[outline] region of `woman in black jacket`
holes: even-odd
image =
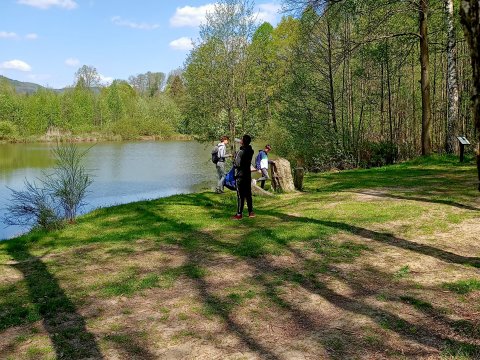
[[[255,217],[253,210],[251,183],[251,163],[254,152],[250,144],[251,142],[251,137],[245,134],[240,141],[241,146],[234,160],[237,197],[237,213],[231,218],[237,220],[242,219],[244,206],[246,199],[249,217]]]

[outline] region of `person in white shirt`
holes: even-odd
[[[216,188],[216,193],[224,193],[224,182],[226,173],[225,170],[225,158],[231,156],[226,153],[226,146],[229,141],[229,137],[225,135],[221,137],[220,142],[217,146],[218,146],[218,160],[216,164],[216,168],[217,172],[218,180]]]

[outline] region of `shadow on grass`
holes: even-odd
[[[390,188],[412,189],[429,193],[436,190],[447,190],[448,195],[459,200],[470,200],[465,195],[465,191],[474,196],[477,196],[476,181],[476,173],[473,160],[462,164],[454,156],[432,156],[427,158],[421,157],[408,162],[386,167],[360,170],[346,171],[335,173],[324,173],[307,178],[306,187],[317,192],[327,192],[350,191],[363,189]],[[319,187],[315,179],[324,180],[324,185]],[[313,179],[314,185],[310,185]]]
[[[27,285],[31,302],[36,306],[39,313],[42,318],[44,327],[48,333],[56,353],[57,359],[104,359],[93,335],[87,331],[84,319],[78,314],[74,305],[61,288],[57,280],[48,270],[45,264],[38,258],[29,253],[25,244],[17,241],[12,241],[7,244],[8,254],[17,262],[12,266],[22,273]]]
[[[398,247],[403,249],[412,251],[439,259],[443,261],[480,268],[480,258],[463,256],[431,246],[423,244],[411,242],[388,233],[383,233],[352,225],[340,222],[324,220],[295,216],[277,212],[268,212],[269,215],[276,217],[285,221],[304,223],[314,223],[319,225],[337,229],[343,231],[349,232],[367,239],[387,244],[391,246]]]
[[[369,318],[380,326],[392,331],[405,338],[428,347],[434,347],[440,351],[447,345],[455,349],[467,349],[469,354],[480,355],[480,347],[468,342],[459,341],[444,335],[436,333],[429,328],[404,320],[399,316],[388,311],[353,298],[347,297],[332,290],[313,276],[306,275],[302,272],[273,264],[267,257],[262,256],[258,249],[254,246],[251,258],[245,248],[241,256],[255,271],[257,284],[264,288],[265,295],[274,303],[289,312],[296,323],[306,336],[315,336],[330,356],[336,359],[342,359],[354,353],[360,354],[364,345],[347,331],[348,324],[344,324],[345,328],[330,328],[316,317],[303,311],[277,294],[279,287],[287,283],[299,285],[309,292],[318,295],[340,309]],[[189,267],[200,269],[207,265],[207,261],[214,253],[219,251],[238,256],[237,245],[220,240],[210,234],[200,230],[190,224],[170,219],[154,212],[149,212],[148,217],[157,217],[158,221],[169,224],[170,228],[177,228],[180,244],[187,253]],[[236,335],[251,350],[268,359],[277,359],[279,355],[255,338],[234,319],[229,302],[213,294],[213,290],[204,277],[202,271],[196,271],[190,278],[194,281],[204,304],[223,320],[231,333]],[[310,260],[303,258],[301,254],[289,245],[288,241],[275,237],[275,233],[270,233],[275,243],[292,253],[296,258],[305,263],[305,268],[311,267]],[[344,341],[345,345],[332,349],[327,335],[340,334]],[[246,236],[263,228],[252,223],[251,227],[246,230]],[[292,221],[302,221],[290,216],[282,214],[273,214],[285,220]],[[270,276],[279,277],[281,281],[271,282],[266,278]],[[412,350],[412,356],[418,356],[422,350]],[[336,226],[330,222],[321,222],[322,226]],[[308,219],[309,223],[316,220]]]
[[[400,195],[374,191],[356,191],[356,193],[361,194],[368,195],[385,198],[390,198],[404,200],[412,201],[425,202],[446,205],[454,207],[465,210],[480,211],[480,209],[473,206],[464,204],[449,200],[435,199],[429,198],[427,197],[409,196]]]
[[[138,336],[138,334],[129,332],[120,332],[118,333],[107,334],[102,338],[106,341],[110,343],[119,351],[125,354],[127,359],[131,359],[154,360],[158,358],[148,350],[144,344],[139,343],[135,340]]]

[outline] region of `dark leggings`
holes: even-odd
[[[245,201],[247,201],[247,206],[249,213],[253,211],[252,196],[251,187],[251,179],[238,178],[236,179],[237,201],[237,215],[241,215],[243,212]]]

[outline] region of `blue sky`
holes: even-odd
[[[75,71],[84,64],[94,66],[107,84],[113,79],[126,79],[130,76],[149,71],[155,72],[160,71],[165,73],[182,66],[190,48],[190,39],[198,39],[198,24],[203,21],[206,11],[212,11],[214,1],[186,0],[175,1],[159,0],[0,0],[0,74],[16,80],[33,82],[54,88],[60,88],[73,84]],[[255,4],[258,21],[268,21],[275,25],[280,19],[280,0],[257,0]]]

